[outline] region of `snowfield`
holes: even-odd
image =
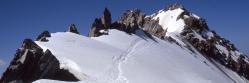
[[[42,42],[36,41],[37,44],[44,49],[49,49],[55,56],[59,60],[60,64],[60,68],[68,70],[80,80],[82,81],[72,83],[249,83],[248,81],[234,72],[228,69],[211,59],[208,59],[198,52],[192,45],[185,41],[180,37],[180,34],[184,28],[185,24],[183,19],[177,19],[180,14],[184,12],[184,10],[178,7],[177,9],[165,11],[162,10],[157,13],[150,16],[154,19],[159,19],[159,25],[161,25],[164,30],[167,30],[166,37],[169,36],[176,40],[177,43],[166,40],[159,39],[153,36],[150,38],[141,30],[137,30],[136,34],[128,34],[124,32],[115,29],[111,29],[107,31],[108,35],[104,35],[97,37],[91,37],[91,38],[68,32],[63,32],[51,33],[52,37],[48,38],[49,42]],[[63,81],[59,81],[46,79],[42,79],[34,82],[35,83],[64,83]],[[229,53],[222,45],[216,45],[220,52]],[[209,39],[215,35],[209,31],[204,33],[207,37]],[[195,32],[193,37],[206,41],[203,37]],[[190,14],[199,20],[201,18],[194,14]],[[234,57],[239,53],[236,52],[231,52]],[[70,83],[72,82],[65,82]]]
[[[236,77],[233,73],[225,74],[227,72],[222,72],[219,68],[197,52],[198,51],[193,52],[184,47],[178,45],[170,42],[152,37],[155,39],[148,38],[142,31],[138,30],[136,34],[132,34],[130,35],[124,32],[117,30],[113,29],[109,31],[109,35],[105,35],[98,37],[94,37],[90,38],[76,34],[68,32],[63,32],[51,33],[52,37],[48,38],[49,42],[42,42],[36,41],[36,43],[44,49],[49,49],[56,57],[60,62],[60,68],[69,70],[73,74],[82,81],[76,83],[235,83],[235,81],[238,83],[246,83],[242,78],[237,77],[239,80],[235,80],[230,78],[229,76]],[[45,79],[41,79],[34,82],[35,83],[57,83],[55,82],[63,83],[62,81],[58,81]]]

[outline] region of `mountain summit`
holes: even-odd
[[[80,35],[74,24],[71,24],[66,32],[61,32],[51,33],[47,31],[42,32],[37,38],[35,42],[30,39],[25,39],[22,46],[17,50],[14,58],[2,76],[0,83],[32,83],[30,82],[39,83],[73,82],[78,83],[249,83],[249,62],[248,57],[239,51],[232,43],[218,35],[214,30],[210,30],[205,20],[197,15],[190,12],[180,4],[173,4],[151,15],[147,15],[138,9],[130,10],[125,11],[116,21],[112,21],[111,13],[106,7],[102,15],[102,16],[95,19],[88,34],[88,37]]]

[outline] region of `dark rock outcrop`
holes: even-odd
[[[176,4],[171,4],[165,8],[165,11],[169,10],[173,10],[179,8],[184,9],[183,5],[182,5],[178,3],[174,3]]]
[[[74,33],[79,34],[79,33],[75,25],[76,24],[70,24],[69,28],[68,28],[67,32],[71,32]]]
[[[17,83],[30,83],[33,81],[40,79],[52,79],[56,80],[73,81],[78,81],[78,79],[73,75],[69,72],[61,69],[59,67],[59,62],[53,54],[48,50],[47,49],[44,53],[43,50],[39,46],[30,39],[25,39],[23,42],[22,47],[18,49],[17,50],[13,60],[11,62],[9,66],[3,74],[1,79],[0,82],[1,83],[10,83],[8,82]],[[67,79],[62,79],[60,75],[67,76]]]
[[[204,19],[200,18],[202,19],[198,19],[193,17],[189,17],[189,18],[184,19],[184,21],[186,25],[185,27],[189,27],[194,30],[198,33],[202,33],[200,32],[204,30],[204,29],[209,30],[209,29]]]
[[[185,19],[188,18],[183,16],[187,15],[185,16],[190,16],[192,14],[186,10],[183,10],[185,11],[181,13],[177,18],[177,20],[181,19]]]
[[[123,12],[123,16],[122,14],[117,21],[119,23],[125,24],[126,26],[130,25],[132,27],[136,25],[141,26],[143,25],[144,21],[145,14],[140,10],[139,9],[135,9],[133,10],[127,10],[124,14]]]
[[[105,9],[104,12],[104,16],[103,14],[102,18],[96,18],[92,25],[91,29],[88,35],[88,37],[97,37],[103,35],[107,35],[108,33],[108,29],[117,29],[125,32],[129,34],[134,33],[139,29],[143,29],[146,33],[152,34],[160,38],[164,38],[164,34],[166,33],[166,30],[162,30],[164,29],[158,24],[158,20],[154,20],[150,18],[145,18],[145,14],[139,10],[138,9],[130,10],[125,11],[118,19],[118,20],[111,24],[109,28],[108,26],[111,21],[109,20],[103,20],[106,19],[112,19],[108,16],[110,16],[108,9]]]
[[[186,18],[181,17],[179,18],[183,18],[186,25],[181,35],[185,39],[201,53],[209,58],[213,59],[230,69],[236,72],[240,75],[245,77],[245,78],[249,79],[249,72],[245,70],[249,70],[249,68],[248,57],[245,55],[241,55],[235,54],[237,55],[232,55],[231,52],[239,51],[238,50],[234,45],[230,43],[230,41],[220,37],[215,31],[211,31],[208,27],[208,26],[205,20],[201,18],[196,18],[190,14],[189,13],[185,13],[182,15],[187,15],[190,17]],[[220,49],[215,46],[218,45],[225,47],[226,50],[228,50],[229,54],[225,54],[225,53],[219,50]],[[214,36],[210,38],[206,37],[206,32],[212,33],[213,35]],[[194,36],[197,34],[204,38],[206,40],[201,40]],[[233,58],[230,57],[232,56],[239,56],[239,58],[237,60]]]
[[[109,13],[108,9],[105,9],[104,14],[102,18],[96,18],[92,25],[91,29],[88,35],[90,37],[97,37],[103,35],[107,35],[108,33],[108,29],[117,29],[125,32],[129,34],[134,33],[139,29],[143,29],[145,32],[145,33],[149,33],[146,35],[150,36],[153,35],[158,37],[162,39],[164,39],[165,34],[167,31],[168,30],[164,30],[161,25],[158,24],[159,20],[155,20],[150,17],[145,17],[145,14],[140,10],[136,9],[132,10],[128,10],[123,13],[118,19],[118,20],[111,24],[111,26],[107,28],[105,23],[109,23],[110,21],[106,22],[108,21],[103,20],[105,16],[108,17],[110,16]],[[106,11],[106,16],[105,14]]]
[[[106,8],[105,7],[103,14],[102,18],[101,16],[101,21],[105,29],[107,29],[111,27],[112,21],[111,15],[110,11]]]
[[[159,38],[164,39],[165,37],[165,35],[167,31],[163,29],[161,25],[159,25],[159,20],[157,19],[158,20],[154,20],[149,17],[145,18],[145,21],[143,26],[143,30],[144,30],[149,33]]]
[[[91,28],[88,34],[88,37],[98,37],[99,36],[108,34],[107,29],[110,29],[111,28],[112,20],[110,11],[106,8],[105,7],[103,14],[104,15],[100,18],[96,18],[92,24]]]
[[[51,34],[47,31],[45,31],[41,33],[36,39],[36,41],[41,41],[46,42],[49,41],[45,38],[50,37],[51,37]]]
[[[97,37],[102,35],[105,33],[101,33],[100,30],[107,30],[104,28],[104,24],[103,26],[101,19],[97,18],[96,18],[92,25],[92,26],[89,33],[88,32],[88,37]]]
[[[103,35],[107,35],[108,33],[108,29],[116,29],[127,32],[127,33],[132,34],[130,33],[135,33],[135,31],[139,29],[140,26],[143,26],[144,22],[145,14],[141,12],[141,11],[137,9],[133,10],[128,10],[122,15],[118,18],[118,20],[113,23],[111,23],[111,15],[108,9],[106,8],[104,11],[104,13],[102,17],[103,18],[96,18],[93,24],[92,25],[91,29],[88,35],[90,37],[97,37]]]
[[[128,33],[135,33],[136,30],[141,26],[143,26],[144,22],[144,20],[145,14],[141,12],[141,10],[136,9],[134,10],[127,10],[124,14],[123,12],[123,16],[122,14],[117,21],[113,23],[113,27],[114,27],[120,30],[124,31]]]

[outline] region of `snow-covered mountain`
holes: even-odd
[[[208,28],[208,26],[204,19],[188,11],[182,6],[178,4],[174,4],[151,15],[146,15],[139,10],[138,9],[125,11],[125,13],[116,21],[112,22],[111,15],[108,9],[105,9],[102,17],[96,18],[87,37],[79,34],[74,24],[70,25],[68,32],[60,32],[52,33],[45,31],[37,37],[36,41],[32,41],[31,39],[25,39],[22,46],[17,51],[14,58],[7,69],[4,73],[0,81],[2,83],[14,82],[15,83],[28,83],[32,82],[37,83],[54,83],[58,82],[87,83],[249,83],[249,68],[248,57],[235,48],[235,46],[225,39],[221,37],[216,33]]]

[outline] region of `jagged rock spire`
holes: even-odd
[[[80,33],[78,32],[76,27],[75,24],[70,24],[69,28],[68,28],[67,32],[70,32],[78,34]]]
[[[101,21],[104,26],[106,29],[110,28],[112,20],[110,11],[106,8],[105,7],[103,14],[102,18],[101,16]]]
[[[102,23],[100,18],[96,18],[94,22],[92,23],[91,30],[88,34],[88,37],[97,37],[101,35],[103,34],[99,32],[101,31],[99,30],[104,29],[104,25]]]
[[[97,37],[104,34],[107,34],[107,32],[100,32],[100,30],[107,31],[107,29],[110,29],[112,24],[112,20],[110,11],[106,8],[105,7],[103,14],[101,18],[96,18],[91,27],[91,29],[89,33],[88,32],[88,37]]]

